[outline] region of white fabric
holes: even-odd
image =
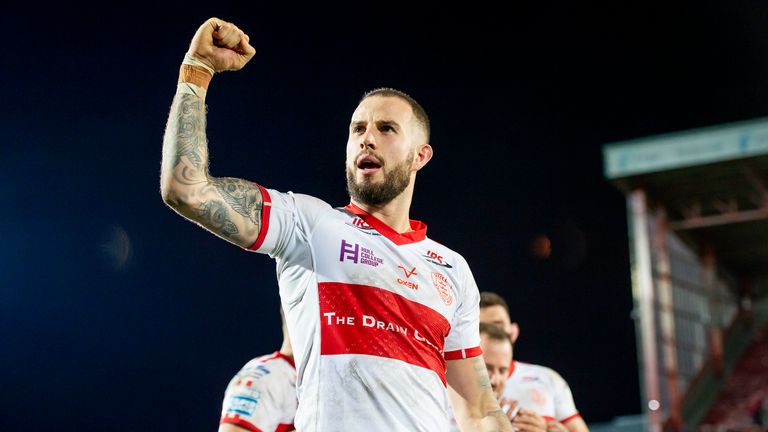
[[[392,234],[382,233],[364,221],[370,215],[360,215],[347,208],[332,208],[321,200],[305,195],[265,190],[263,196],[271,215],[263,223],[266,234],[257,250],[276,259],[280,293],[297,364],[299,405],[295,423],[298,431],[432,432],[448,430],[449,403],[445,383],[445,354],[452,358],[463,353],[465,357],[479,354],[479,292],[467,264],[459,254],[427,238],[398,245],[392,239]]]
[[[293,423],[298,404],[296,396],[296,370],[289,362],[278,354],[274,353],[252,359],[232,378],[226,390],[222,406],[220,423],[231,423],[255,432],[273,432],[277,430],[294,430],[286,425]]]
[[[529,409],[548,419],[561,421],[570,419],[578,414],[570,389],[566,381],[555,371],[547,367],[515,361],[513,371],[506,383],[502,397],[510,401],[515,400],[519,401],[521,407]]]

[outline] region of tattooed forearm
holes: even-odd
[[[186,157],[190,164],[198,171],[203,171],[205,167],[203,162],[207,162],[207,153],[205,133],[205,108],[203,100],[195,96],[187,94],[178,95],[179,101],[179,113],[176,119],[178,123],[176,130],[178,144],[173,165],[175,166],[182,162],[182,157]]]
[[[235,236],[239,231],[235,223],[230,219],[227,208],[222,202],[216,201],[206,201],[197,210],[200,222],[224,237],[231,238]]]
[[[217,178],[212,180],[212,183],[216,188],[219,193],[224,199],[228,206],[238,213],[247,218],[255,224],[260,226],[261,218],[261,212],[263,204],[261,192],[256,184],[244,180],[233,178]]]
[[[472,359],[472,364],[475,374],[478,386],[482,393],[484,418],[482,431],[511,431],[513,430],[509,421],[499,406],[494,395],[483,357],[479,356]]]
[[[242,247],[248,247],[254,244],[259,235],[261,224],[262,197],[258,185],[243,180],[232,178],[212,178],[208,172],[209,155],[206,134],[206,116],[204,100],[194,95],[180,93],[176,95],[172,105],[164,138],[161,177],[161,191],[165,202],[180,214],[187,218],[196,222],[215,234]]]
[[[204,101],[197,96],[186,94],[179,94],[175,97],[170,113],[165,135],[163,157],[163,175],[171,175],[174,181],[184,185],[195,184],[206,180],[208,164],[208,151],[205,132],[206,124],[205,108]]]
[[[479,387],[484,390],[487,389],[492,390],[489,379],[486,366],[482,357],[478,356],[473,358],[472,361],[473,368],[475,372],[478,384]]]

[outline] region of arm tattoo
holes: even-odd
[[[173,102],[164,138],[161,187],[166,187],[166,201],[181,213],[222,237],[242,246],[251,245],[258,235],[261,224],[262,196],[257,184],[234,178],[213,178],[208,174],[209,153],[206,135],[206,116],[204,100],[194,95],[186,94],[176,94]]]
[[[212,180],[212,183],[223,198],[228,206],[240,214],[249,219],[256,225],[260,225],[261,221],[261,211],[263,206],[261,193],[257,185],[244,180],[232,178],[217,178]]]
[[[206,201],[196,210],[201,222],[212,228],[225,237],[230,238],[237,234],[238,234],[238,227],[231,221],[227,210],[223,203],[219,201]]]
[[[163,171],[171,173],[175,182],[187,185],[197,184],[206,180],[208,165],[208,151],[205,132],[206,124],[205,108],[204,101],[194,95],[180,94],[175,96],[166,130],[163,160]]]
[[[472,357],[472,365],[475,372],[478,386],[484,395],[486,402],[493,402],[496,408],[495,410],[486,404],[484,410],[485,412],[484,417],[490,421],[489,428],[484,430],[490,432],[509,431],[513,430],[509,421],[503,411],[499,409],[495,399],[490,381],[485,363],[482,356]]]
[[[203,101],[196,97],[186,94],[180,95],[179,112],[177,118],[178,124],[176,133],[178,145],[173,165],[175,166],[181,163],[181,157],[185,156],[194,167],[198,170],[203,170],[203,158],[201,154],[201,147],[205,145],[205,119]]]
[[[483,390],[487,389],[492,391],[489,378],[487,373],[487,369],[482,357],[483,356],[477,356],[472,359],[473,367],[475,371],[478,384]]]

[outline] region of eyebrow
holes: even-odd
[[[400,126],[396,121],[392,120],[379,120],[375,122],[378,126],[390,126],[395,128],[399,130]],[[353,128],[357,126],[363,126],[367,124],[369,122],[365,121],[354,121],[350,124],[350,128]]]

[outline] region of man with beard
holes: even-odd
[[[182,63],[176,97],[173,101],[164,139],[160,189],[165,202],[180,214],[235,245],[275,257],[282,304],[294,349],[299,405],[294,424],[299,431],[447,431],[449,405],[446,384],[460,396],[454,408],[464,431],[512,431],[492,392],[479,345],[479,292],[465,260],[457,253],[426,237],[426,224],[408,218],[416,175],[433,157],[429,139],[429,120],[422,107],[406,94],[394,89],[378,89],[364,95],[351,117],[346,152],[346,168],[350,204],[335,209],[319,199],[304,195],[280,192],[240,179],[209,176],[204,97],[214,72],[241,69],[255,53],[247,35],[232,24],[212,17],[199,28]]]

